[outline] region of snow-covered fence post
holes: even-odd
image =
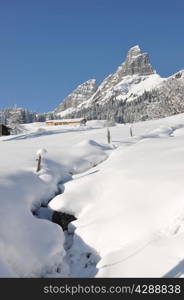
[[[36,172],[39,172],[41,169],[41,156],[39,153],[37,160],[37,167]]]
[[[132,137],[133,136],[132,125],[130,125],[130,136]]]
[[[111,136],[109,128],[107,128],[107,141],[109,145],[111,141]]]
[[[37,165],[36,172],[39,172],[41,169],[41,162],[43,157],[46,152],[47,154],[47,150],[45,149],[39,149],[36,154],[37,154],[37,160],[36,158],[37,162]]]

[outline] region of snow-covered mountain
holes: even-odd
[[[62,117],[62,112],[67,110],[69,112],[73,111],[71,109],[78,107],[79,105],[80,104],[87,100],[96,92],[97,88],[96,80],[95,79],[91,79],[80,85],[70,94],[68,95],[55,111],[55,113],[60,113]]]
[[[55,111],[57,114],[59,111],[61,117],[69,118],[74,117],[82,117],[84,116],[89,119],[114,119],[118,122],[132,122],[152,119],[169,116],[178,113],[184,112],[184,103],[183,99],[184,95],[184,70],[181,71],[168,78],[161,78],[153,69],[150,63],[148,53],[142,53],[139,46],[133,46],[128,52],[126,60],[118,68],[115,73],[110,75],[102,81],[102,83],[97,88],[95,79],[90,80],[80,86],[64,100],[64,101]]]

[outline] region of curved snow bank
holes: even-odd
[[[103,258],[97,266],[99,270],[97,277],[133,277],[131,276],[140,277],[182,277],[184,273],[184,269],[183,254],[184,243],[183,234],[168,238],[164,236],[159,236],[149,243],[141,243],[141,241],[135,245],[136,244],[131,244],[126,247],[120,249],[110,253]]]
[[[179,128],[175,130],[173,134],[173,136],[184,136],[184,128]]]
[[[70,162],[67,161],[67,165],[71,164],[71,172],[74,174],[84,172],[95,166],[103,161],[107,158],[109,154],[108,152],[113,150],[113,146],[112,146],[105,144],[100,144],[94,141],[95,140],[89,140],[87,139],[80,142],[73,146],[70,150]]]
[[[41,171],[37,173],[29,166],[29,162],[33,163],[34,154],[43,154],[43,151],[36,152],[33,147],[38,147],[38,141],[32,144],[31,140],[27,141],[13,141],[13,140],[1,145],[4,155],[4,162],[6,167],[10,152],[15,157],[17,165],[11,160],[12,164],[8,164],[8,168],[5,168],[5,172],[0,175],[0,257],[3,259],[0,262],[0,276],[13,277],[39,277],[58,275],[62,277],[68,276],[69,269],[65,258],[66,254],[64,249],[65,237],[62,229],[58,225],[42,219],[36,218],[32,213],[42,205],[47,205],[48,201],[55,196],[58,189],[58,183],[66,180],[71,179],[71,169],[78,173],[82,170],[86,170],[108,157],[107,152],[113,149],[112,147],[98,143],[92,140],[86,140],[79,143],[77,142],[73,148],[68,148],[63,152],[59,149],[56,155],[53,154],[51,148],[46,158],[42,159]],[[44,141],[48,146],[52,140],[51,136]],[[55,150],[55,154],[58,147],[58,141],[55,139]],[[61,138],[61,146],[63,146],[63,138]],[[38,136],[38,140],[44,138]],[[40,144],[43,146],[43,139]],[[10,146],[14,144],[14,149]],[[19,150],[21,155],[17,155]],[[21,164],[22,169],[18,168]],[[15,168],[14,172],[11,171]]]
[[[75,154],[75,161],[73,164],[73,173],[78,174],[86,171],[96,166],[100,163],[107,159],[108,156],[107,151],[112,151],[113,147],[106,144],[100,144],[92,140],[87,140],[81,142],[75,146],[72,150],[72,154],[76,153]],[[80,208],[76,209],[76,207],[80,207],[80,199],[77,195],[78,193],[77,190],[75,198],[76,200],[74,204],[73,199],[71,197],[71,204],[67,206],[67,208],[63,206],[62,198],[67,196],[69,190],[69,194],[73,194],[72,193],[73,188],[76,189],[76,185],[81,182],[75,181],[68,182],[65,186],[66,186],[64,194],[56,196],[53,200],[49,202],[49,207],[54,210],[59,211],[59,210],[66,213],[69,213],[78,215]],[[75,179],[79,178],[80,179],[80,175],[72,177]],[[81,157],[76,160],[78,154]],[[89,191],[89,187],[87,184],[86,187]],[[88,171],[89,174],[94,171]],[[81,198],[81,199],[83,203],[83,198]],[[93,190],[96,192],[96,189]]]
[[[174,130],[175,129],[167,126],[161,126],[153,130],[148,134],[145,134],[147,135],[140,137],[143,138],[154,138],[165,137],[169,137],[173,132]]]
[[[0,235],[1,235],[0,250],[1,255],[11,268],[12,272],[21,277],[40,277],[49,272],[56,272],[58,267],[62,263],[65,252],[63,247],[64,241],[64,237],[63,233],[58,225],[43,220],[37,219],[32,215],[31,210],[35,209],[41,205],[41,202],[48,201],[49,197],[53,196],[57,188],[58,177],[59,173],[54,176],[50,169],[50,175],[47,171],[47,177],[42,173],[38,176],[31,172],[22,171],[16,174],[13,174],[2,181],[0,181],[1,199],[0,226],[1,230]]]
[[[180,232],[174,237],[162,232],[162,231],[184,207],[184,189],[183,185],[184,171],[184,164],[183,155],[184,141],[178,138],[164,137],[165,138],[153,139],[146,139],[131,146],[126,148],[122,145],[112,154],[110,158],[92,172],[87,172],[80,176],[76,176],[73,181],[67,183],[65,191],[63,195],[57,197],[51,201],[50,206],[59,211],[72,211],[79,219],[74,223],[76,227],[76,234],[90,246],[96,250],[102,258],[97,267],[100,272],[96,275],[106,277],[163,276],[169,272],[171,268],[178,264],[183,258],[183,245],[184,231]]]

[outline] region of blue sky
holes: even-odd
[[[176,72],[184,67],[184,0],[156,0],[152,1],[146,0],[57,0],[0,0],[0,109],[15,104],[38,112],[52,110],[79,84],[91,78],[96,78],[99,82],[110,73],[114,72],[118,65],[123,62],[129,48],[137,44],[145,51],[149,53],[153,66],[161,76],[168,76]]]

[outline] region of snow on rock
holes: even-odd
[[[135,87],[135,93],[137,90],[137,95],[144,93],[145,90],[153,88],[161,82],[160,76],[154,73],[151,65],[149,61],[149,57],[147,53],[142,53],[138,45],[136,45],[129,50],[125,62],[120,65],[114,74],[109,75],[108,77],[104,79],[102,83],[97,87],[95,79],[89,80],[83,84],[78,86],[78,88],[71,93],[59,106],[55,111],[57,113],[62,117],[73,115],[78,111],[82,110],[83,108],[87,108],[97,102],[101,104],[104,102],[108,102],[112,96],[120,96],[116,100],[121,99],[121,96],[126,95],[128,98],[133,93]],[[146,83],[140,84],[139,83],[145,80],[146,80]]]
[[[68,107],[64,107],[65,101],[63,102],[62,111],[60,114],[61,117],[70,118],[84,117],[89,120],[98,119],[113,119],[117,122],[122,123],[143,121],[153,119],[157,119],[184,112],[184,103],[183,99],[184,95],[184,69],[167,78],[161,78],[153,69],[150,63],[148,53],[142,52],[139,46],[137,45],[129,50],[125,61],[118,67],[116,71],[105,78],[97,88],[91,89],[92,93],[85,96],[82,92],[82,101],[76,101]],[[68,98],[72,95],[72,98],[75,93],[75,90]],[[79,91],[81,87],[79,86]],[[58,109],[60,110],[60,105]]]
[[[64,117],[68,115],[69,114],[73,114],[71,113],[75,112],[75,108],[70,107],[62,111],[57,113],[57,115],[61,116],[59,117]],[[58,106],[58,111],[60,109]]]
[[[96,81],[95,79],[91,79],[78,86],[71,94],[67,96],[55,111],[55,113],[59,113],[62,117],[63,116],[62,112],[66,110],[71,110],[71,109],[76,107],[81,103],[87,100],[93,95],[97,88]]]
[[[151,74],[153,75],[139,77],[135,75],[130,77],[131,76],[126,77],[115,87],[115,91],[121,92],[117,98],[117,100],[125,100],[130,101],[134,100],[137,96],[142,95],[145,91],[149,91],[153,89],[163,82],[164,79],[162,78],[157,74]]]
[[[137,45],[129,49],[127,56],[126,61],[118,68],[117,73],[119,77],[123,77],[124,76],[137,74],[144,75],[149,75],[153,74],[153,70],[151,65],[149,61],[149,57],[147,53],[142,53],[140,47]]]

